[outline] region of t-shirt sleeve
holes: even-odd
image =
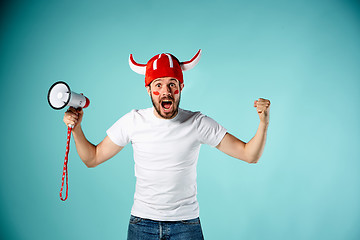
[[[199,138],[201,143],[211,145],[209,146],[215,147],[219,144],[225,135],[227,131],[224,127],[211,118],[207,116],[200,113],[197,117],[197,131],[198,129]]]
[[[106,132],[109,138],[116,144],[120,146],[124,146],[128,144],[130,141],[130,136],[132,124],[133,114],[133,110],[122,117],[111,126]]]

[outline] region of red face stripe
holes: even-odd
[[[161,94],[157,91],[153,91],[154,96],[155,95],[158,95]]]
[[[177,90],[175,90],[174,94],[179,94],[179,91]]]

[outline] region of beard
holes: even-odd
[[[175,117],[177,115],[179,107],[180,102],[181,94],[179,94],[179,98],[177,102],[175,100],[173,97],[165,97],[161,99],[160,98],[160,102],[156,104],[154,101],[153,97],[151,92],[151,100],[154,107],[154,108],[159,115],[160,116],[165,119],[171,119]],[[173,104],[172,109],[172,111],[164,114],[165,113],[162,113],[160,108],[162,107],[161,105],[161,101],[163,100],[172,100]]]

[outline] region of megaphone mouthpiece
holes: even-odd
[[[84,95],[86,102],[83,108],[87,108],[89,106],[90,102],[90,100],[86,97]]]

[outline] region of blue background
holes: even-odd
[[[122,152],[107,162],[93,169],[86,168],[79,158],[72,141],[69,164],[69,199],[65,202],[60,201],[59,194],[66,139],[66,127],[62,121],[64,110],[55,111],[50,108],[46,98],[49,87],[58,80],[65,80],[75,92],[82,92],[91,99],[90,107],[86,109],[82,126],[90,142],[97,144],[106,136],[105,131],[119,118],[132,109],[150,107],[151,103],[144,86],[144,78],[130,70],[127,58],[131,52],[138,62],[144,63],[157,53],[171,52],[182,61],[189,60],[200,48],[204,51],[197,67],[185,73],[185,88],[182,94],[181,108],[201,111],[213,118],[242,140],[249,141],[255,134],[259,121],[252,102],[259,97],[271,99],[271,117],[267,143],[263,156],[258,164],[252,165],[232,158],[209,146],[202,146],[198,166],[198,199],[200,203],[200,215],[206,239],[360,239],[360,164],[359,160],[360,40],[360,5],[358,1],[287,1],[283,0],[263,1],[216,0],[210,1],[86,1],[20,0],[1,5],[0,81],[1,120],[0,233],[2,239],[125,239],[133,198],[135,181],[131,145],[126,146]]]

